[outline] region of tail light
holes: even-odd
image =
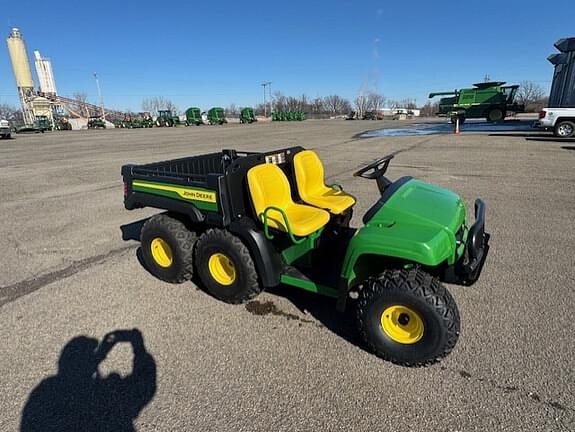
[[[124,198],[125,200],[128,196],[128,183],[126,182],[124,182],[123,185]]]
[[[541,119],[545,118],[546,114],[546,111],[543,110],[539,112],[539,119]]]

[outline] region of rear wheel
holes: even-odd
[[[144,224],[141,234],[141,243],[142,257],[147,269],[155,276],[164,281],[172,283],[181,283],[193,277],[193,251],[196,235],[191,231],[180,221],[165,214],[160,214],[152,217]]]
[[[254,263],[248,250],[241,240],[225,230],[217,229],[209,229],[199,239],[196,246],[196,270],[200,279],[208,293],[227,303],[243,303],[257,296],[262,290]]]
[[[554,131],[555,136],[563,138],[573,137],[575,134],[575,122],[571,121],[561,121],[556,124]]]
[[[387,271],[378,276],[367,281],[359,295],[357,306],[357,320],[360,334],[368,347],[378,356],[394,363],[406,366],[425,366],[436,362],[450,353],[457,342],[460,324],[458,309],[452,297],[439,281],[423,271],[417,269],[408,271],[404,270]]]
[[[487,121],[490,122],[500,122],[504,120],[505,114],[502,109],[498,108],[494,108],[489,111],[489,112],[487,116]]]

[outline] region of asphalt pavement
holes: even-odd
[[[91,424],[93,430],[118,430],[133,423],[137,431],[205,430],[210,431],[337,431],[575,431],[575,271],[574,266],[575,144],[546,139],[531,131],[444,135],[357,138],[361,132],[378,127],[397,127],[400,122],[326,120],[316,121],[159,129],[53,132],[0,141],[0,430],[43,430],[46,408],[72,403],[73,411],[60,410],[62,430],[88,430],[78,425]],[[323,160],[329,182],[337,182],[358,198],[353,224],[359,226],[362,215],[379,196],[375,182],[353,177],[352,172],[376,157],[395,152],[388,174],[393,179],[407,174],[455,190],[467,201],[470,217],[475,197],[482,197],[487,205],[486,221],[492,248],[480,280],[472,287],[447,286],[457,302],[462,321],[460,339],[453,353],[437,365],[413,370],[382,361],[361,347],[350,316],[336,314],[334,301],[282,286],[263,293],[249,305],[232,306],[216,301],[191,282],[173,286],[153,278],[137,259],[137,223],[156,212],[152,209],[130,211],[124,210],[120,167],[127,162],[143,163],[233,148],[243,150],[270,150],[295,145],[315,149]],[[89,355],[107,333],[124,329],[104,361]]]

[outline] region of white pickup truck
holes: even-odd
[[[9,139],[10,137],[11,139],[11,130],[10,123],[6,120],[0,120],[0,137]]]
[[[553,130],[555,136],[563,138],[574,137],[575,135],[575,108],[544,108],[539,114],[539,119],[534,123],[534,127],[549,130]]]

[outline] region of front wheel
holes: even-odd
[[[413,367],[429,365],[438,361],[449,354],[455,346],[459,335],[460,321],[459,314],[455,301],[439,281],[420,269],[386,271],[377,277],[369,279],[364,285],[357,302],[357,322],[361,336],[365,343],[375,354],[384,359],[400,365]]]
[[[575,123],[572,121],[561,121],[556,124],[554,131],[555,136],[563,138],[573,137],[575,134]]]

